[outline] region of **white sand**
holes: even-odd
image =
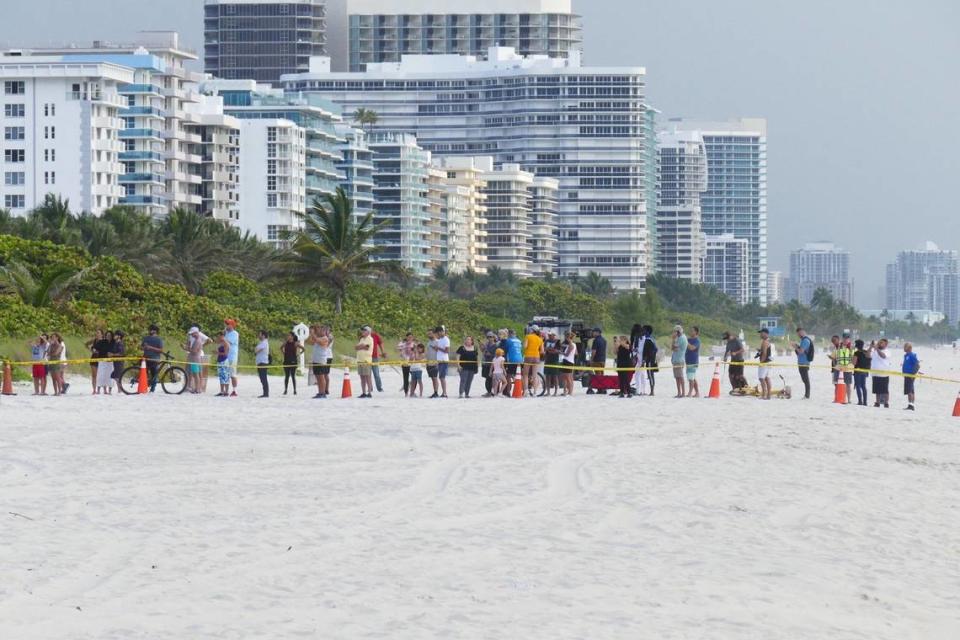
[[[91,397],[80,378],[67,398],[0,398],[0,638],[678,638],[955,639],[960,637],[960,420],[950,416],[957,387],[923,382],[916,415],[905,412],[898,392],[891,410],[832,406],[828,372],[817,371],[814,401],[673,400],[669,375],[661,374],[658,398],[616,399],[579,395],[573,399],[408,401],[397,395],[398,377],[389,374],[388,393],[371,400],[313,400],[307,395],[256,400],[256,380],[242,379],[242,397]],[[960,361],[947,352],[920,351],[927,371],[959,378]]]

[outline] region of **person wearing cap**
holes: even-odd
[[[555,330],[549,330],[544,345],[544,370],[546,386],[546,395],[552,393],[553,396],[557,396],[559,392],[561,373],[559,366],[561,351],[561,344]]]
[[[193,325],[188,331],[186,342],[181,346],[187,353],[187,390],[194,395],[200,393],[201,386],[200,382],[201,360],[201,356],[203,343],[200,337],[199,327]]]
[[[740,390],[747,386],[747,382],[744,376],[744,364],[745,349],[743,343],[740,339],[728,332],[724,332],[723,337],[726,344],[723,360],[725,363],[729,361],[728,374],[730,383],[734,391]]]
[[[149,326],[148,335],[143,338],[141,342],[141,348],[143,352],[149,380],[149,391],[154,393],[157,382],[157,373],[161,356],[164,352],[164,341],[159,335],[159,329],[156,324]]]
[[[370,328],[371,336],[374,342],[372,365],[372,373],[374,382],[378,393],[383,393],[383,388],[380,373],[380,369],[377,363],[382,359],[387,359],[387,355],[382,338],[373,328],[368,326]]]
[[[697,376],[701,343],[699,327],[693,326],[687,339],[688,343],[685,355],[687,385],[688,387],[688,397],[699,398],[700,394]]]
[[[590,366],[594,368],[591,375],[603,376],[606,363],[606,358],[607,344],[600,327],[596,327],[592,329],[593,337],[591,348]],[[587,390],[587,395],[596,393],[602,395],[606,395],[606,389],[595,390],[591,388]]]
[[[237,324],[235,319],[226,319],[225,324],[224,337],[229,346],[227,366],[230,372],[230,382],[232,386],[231,397],[237,397],[238,375],[238,367],[240,347],[240,335],[236,328]]]
[[[506,338],[501,344],[501,348],[504,349],[506,365],[505,369],[506,373],[506,385],[502,391],[503,395],[510,396],[512,389],[512,385],[515,384],[517,372],[522,369],[523,359],[523,348],[522,343],[513,329],[508,329]]]
[[[759,330],[761,341],[757,356],[759,361],[758,376],[760,387],[760,399],[768,401],[771,397],[771,383],[769,373],[769,364],[772,360],[771,347],[769,339],[769,330],[765,327]]]
[[[538,370],[545,351],[544,342],[539,333],[539,326],[535,325],[531,325],[528,329],[523,344],[523,353],[522,382],[524,394],[534,394],[535,392]]]
[[[676,325],[673,330],[671,345],[671,363],[677,390],[676,398],[682,398],[686,397],[685,380],[686,354],[688,345],[688,341],[681,325]]]
[[[450,351],[451,343],[449,338],[446,334],[445,326],[441,325],[435,329],[436,343],[437,375],[441,389],[441,398],[447,398],[447,385],[446,380],[450,357]]]
[[[844,332],[844,336],[835,350],[835,359],[837,371],[835,382],[839,382],[841,376],[846,389],[846,404],[851,404],[852,400],[851,396],[853,381],[853,351],[851,346],[849,333]]]
[[[486,342],[483,346],[482,356],[483,360],[481,370],[482,375],[485,380],[485,386],[486,392],[484,397],[493,397],[493,385],[492,364],[495,357],[498,346],[497,334],[492,331],[487,331],[486,336]]]
[[[357,369],[361,384],[361,394],[358,398],[371,398],[373,389],[372,376],[372,357],[374,344],[370,327],[365,326],[360,329],[360,336],[355,346]]]

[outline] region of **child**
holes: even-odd
[[[32,362],[32,374],[34,389],[33,395],[47,395],[46,388],[47,366],[45,363],[47,356],[48,344],[45,336],[41,335],[31,344]]]
[[[217,363],[218,375],[220,386],[220,393],[216,395],[219,397],[228,397],[232,371],[229,360],[230,346],[226,339],[224,331],[220,331],[217,336],[218,345],[217,352]]]
[[[423,366],[422,362],[425,360],[425,345],[419,342],[413,350],[413,356],[409,363],[409,370],[410,378],[408,392],[408,397],[411,398],[417,397],[417,390],[419,387],[419,398],[423,396],[423,384],[422,380]]]
[[[495,357],[492,364],[492,373],[493,377],[492,392],[494,397],[505,390],[507,386],[504,351],[502,348],[498,348],[495,353]]]

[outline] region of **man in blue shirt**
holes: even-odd
[[[809,368],[814,349],[812,339],[808,336],[802,327],[797,327],[797,334],[800,342],[793,344],[797,359],[799,373],[805,388],[804,399],[810,399],[811,386],[810,388]]]
[[[685,355],[686,373],[688,384],[688,397],[700,397],[697,375],[701,343],[699,336],[699,327],[693,326],[687,341],[687,346]]]
[[[905,353],[902,366],[902,372],[904,375],[904,393],[908,398],[908,405],[905,410],[914,411],[915,393],[915,376],[919,374],[920,368],[920,363],[917,354],[913,352],[913,347],[911,343],[905,342],[903,348]]]
[[[501,348],[504,349],[506,361],[507,382],[503,394],[509,397],[511,393],[518,369],[522,366],[523,360],[523,345],[513,329],[509,329],[507,338],[501,342]]]

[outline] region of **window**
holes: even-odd
[[[44,116],[48,118],[50,114],[49,109],[50,106],[49,103],[44,103]]]
[[[45,126],[44,129],[44,139],[49,139],[49,127]]]
[[[5,127],[4,132],[4,140],[25,140],[25,127]]]
[[[268,176],[267,181],[267,191],[275,191],[277,188],[277,180],[276,176]]]
[[[48,184],[51,185],[56,183],[56,176],[55,172],[52,171],[48,172],[44,172],[44,184]]]
[[[21,209],[25,208],[25,195],[6,195],[4,198],[4,204],[6,208],[11,209]]]
[[[273,193],[269,193],[267,196],[267,207],[277,207],[277,194]]]
[[[25,162],[25,150],[19,149],[6,149],[4,152],[4,158],[5,162],[16,163],[20,163]]]
[[[10,118],[20,118],[25,117],[25,104],[10,103],[12,104],[5,104],[4,109],[4,113],[5,117]]]
[[[4,176],[4,184],[8,186],[17,186],[25,184],[25,172],[6,172]]]
[[[51,103],[50,106],[50,116],[55,116],[55,106],[57,106],[53,103]]]
[[[55,139],[55,134],[56,134],[55,130],[55,126],[51,126],[50,129],[50,139]]]
[[[25,94],[25,81],[4,81],[4,93],[7,95],[21,95]]]

